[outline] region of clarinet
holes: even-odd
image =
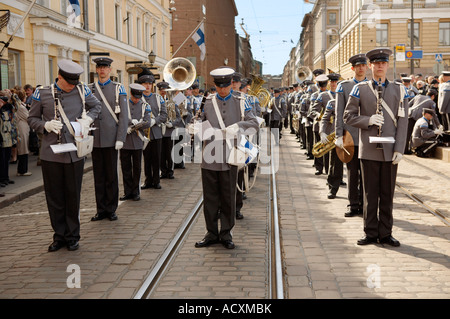
[[[54,94],[55,98],[54,103],[55,113],[54,120],[61,121],[61,115],[59,110],[58,107],[60,93],[58,91],[56,87],[54,89]],[[60,144],[61,144],[61,133],[60,131],[57,135],[57,143]]]
[[[382,92],[381,77],[378,82],[377,89],[378,96],[377,97],[377,105],[376,114],[383,115],[382,106]],[[378,128],[378,135],[376,136],[381,137],[382,135],[382,126],[381,124]],[[376,148],[379,149],[383,149],[383,147],[381,143],[377,143]]]

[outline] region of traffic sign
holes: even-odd
[[[439,53],[435,54],[435,61],[438,62],[442,62],[443,60],[443,55],[442,53]]]
[[[422,59],[423,57],[423,50],[406,50],[406,55],[405,53],[406,59]]]
[[[395,56],[396,60],[400,62],[405,61],[405,45],[403,44],[397,44],[395,47]]]

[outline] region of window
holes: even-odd
[[[21,71],[20,62],[20,52],[9,49],[8,52],[8,84],[10,88],[11,88],[17,85],[21,86],[21,74],[20,69]]]
[[[136,23],[136,28],[137,44],[137,48],[141,49],[142,43],[141,26],[141,19],[138,17],[137,16]]]
[[[115,27],[116,39],[119,40],[121,39],[120,34],[121,29],[120,25],[120,16],[121,18],[120,11],[120,6],[116,5],[115,8]]]
[[[420,32],[420,24],[415,22],[414,25],[414,46],[420,46],[420,36],[419,38]],[[411,32],[411,23],[408,23],[408,36],[407,34],[408,40],[408,44],[412,43],[411,42],[411,36],[410,38]]]
[[[127,43],[131,45],[132,43],[132,27],[131,25],[132,21],[132,17],[130,12],[127,12],[126,24],[127,32]]]
[[[337,23],[337,16],[336,12],[329,12],[328,15],[328,24],[331,25],[336,25]]]
[[[439,45],[446,46],[450,46],[450,22],[440,22],[439,25]]]
[[[388,46],[388,24],[386,23],[376,24],[376,45],[379,46]]]
[[[95,0],[95,31],[100,33],[101,31],[101,11],[100,13],[101,7],[100,0]]]

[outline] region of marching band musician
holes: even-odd
[[[438,137],[444,133],[442,127],[437,128],[433,128],[433,120],[436,116],[435,109],[423,108],[422,113],[422,117],[418,119],[414,126],[412,137],[412,146],[415,150],[416,155],[419,157],[428,157],[432,156],[434,150],[439,144]]]
[[[294,114],[296,111],[296,106],[297,96],[299,92],[299,85],[298,83],[294,83],[292,87],[292,91],[290,97],[290,102],[291,110],[289,114],[289,120],[290,132],[291,134],[295,134],[298,132],[295,132],[293,125],[293,118]]]
[[[341,81],[338,86],[336,91],[335,114],[335,125],[336,139],[335,143],[337,147],[343,148],[343,140],[344,130],[348,131],[352,137],[354,144],[354,155],[350,161],[346,164],[347,168],[347,177],[348,197],[349,203],[347,206],[347,212],[345,213],[345,217],[352,217],[363,213],[362,205],[363,203],[362,177],[361,173],[360,162],[357,155],[359,146],[359,129],[345,123],[343,119],[344,112],[350,93],[355,85],[362,81],[366,81],[366,73],[368,68],[367,63],[367,59],[365,54],[358,54],[349,58],[349,63],[352,65],[351,68],[354,73],[353,79]]]
[[[128,115],[127,94],[122,84],[111,81],[110,77],[111,69],[112,59],[107,57],[99,57],[92,60],[96,65],[96,72],[98,75],[98,82],[90,84],[89,87],[96,98],[102,102],[102,109],[98,117],[94,122],[94,145],[92,153],[92,157],[97,213],[91,220],[95,221],[107,218],[112,221],[117,219],[116,210],[118,206],[119,196],[119,191],[118,172],[117,168],[118,162],[118,151],[122,148],[126,138],[128,123]]]
[[[308,113],[311,102],[310,98],[311,94],[307,92],[308,90],[307,88],[302,97],[300,109],[300,114],[302,118],[302,123],[304,123],[305,137],[305,143],[307,159],[308,160],[314,159],[314,156],[312,154],[312,150],[314,142],[314,137],[311,119],[308,118]],[[311,81],[306,80],[303,82],[308,89]]]
[[[441,82],[439,86],[438,108],[441,115],[442,122],[445,131],[450,130],[450,114],[449,116],[450,110],[450,71],[442,71],[440,78]]]
[[[320,123],[319,132],[321,137],[321,141],[324,145],[328,143],[328,136],[335,131],[335,101],[334,97],[336,96],[335,92],[340,75],[338,74],[329,74],[328,76],[330,79],[330,92],[335,93],[331,95],[333,95],[333,99],[328,100],[326,105],[324,114]],[[329,153],[329,166],[328,170],[327,183],[329,188],[328,199],[334,199],[341,184],[343,176],[343,164],[337,155],[335,147]],[[326,96],[318,97],[326,100]]]
[[[74,137],[71,133],[72,129],[67,127],[66,121],[80,122],[83,137],[88,134],[90,125],[97,117],[101,109],[101,103],[91,92],[87,85],[79,82],[79,77],[84,71],[80,65],[70,60],[62,60],[57,63],[59,68],[57,79],[53,85],[37,88],[34,93],[28,119],[28,123],[31,128],[42,135],[40,155],[45,194],[52,227],[54,231],[53,242],[48,248],[49,252],[56,251],[65,246],[71,251],[79,248],[80,232],[80,201],[82,182],[84,170],[85,157],[78,157],[76,151],[55,154],[50,146],[56,144],[59,138],[62,143],[74,143]],[[83,119],[83,111],[86,106],[87,113]],[[60,105],[64,113],[58,110]]]
[[[126,139],[122,149],[120,151],[120,157],[123,179],[124,195],[119,199],[122,201],[131,199],[135,201],[140,200],[140,182],[142,162],[142,157],[145,141],[144,129],[151,127],[155,124],[155,119],[151,118],[151,107],[142,99],[143,93],[146,89],[145,87],[136,83],[130,84],[129,115],[129,121],[134,125],[129,127],[128,126]],[[133,129],[134,126],[139,128]]]
[[[186,101],[185,99],[186,108],[188,115],[185,120],[186,125],[192,122],[192,120],[196,115],[197,111],[200,107],[200,105],[197,100],[193,94],[193,87],[191,86],[185,90]],[[194,161],[195,140],[193,136],[191,136],[191,139],[190,144],[191,142],[190,150],[191,154],[190,155],[190,161]],[[184,168],[184,164],[183,162],[181,168]]]
[[[323,105],[323,99],[324,99],[328,100],[332,98],[323,97],[322,92],[328,95],[327,91],[327,87],[329,78],[326,74],[321,74],[315,78],[319,90],[312,93],[310,99],[310,106],[307,117],[312,121],[312,131],[314,135],[314,144],[320,142],[321,138],[319,132],[320,113],[327,104]],[[323,174],[323,170],[325,167],[325,172],[328,173],[328,156],[327,154],[322,157],[314,157],[314,166],[316,170],[315,175],[319,175]],[[321,95],[322,99],[318,100]]]
[[[172,151],[174,144],[175,140],[172,139],[172,134],[177,126],[179,128],[182,121],[179,109],[177,105],[173,104],[173,110],[167,109],[168,115],[167,120],[165,124],[166,128],[162,139],[161,164],[161,174],[160,178],[163,179],[163,178],[174,179],[174,164],[172,155]],[[166,90],[169,89],[169,83],[162,81],[157,84],[160,94],[164,98],[167,106],[167,94]],[[169,111],[175,112],[175,118],[169,118]],[[175,95],[179,91],[175,91]]]
[[[213,139],[205,141],[201,167],[204,204],[204,215],[206,223],[207,232],[203,240],[196,242],[195,247],[205,247],[220,241],[226,249],[232,249],[236,246],[232,240],[232,230],[235,224],[237,166],[227,164],[226,157],[229,151],[227,140],[218,140]],[[213,128],[220,129],[224,132],[224,139],[228,135],[236,136],[236,132],[252,130],[256,133],[259,128],[258,122],[252,112],[248,101],[244,101],[244,110],[241,109],[241,97],[231,91],[231,83],[232,77],[235,72],[232,68],[224,67],[214,70],[210,73],[214,80],[217,93],[207,97],[201,117],[202,121],[208,121]],[[219,218],[221,227],[220,232],[218,224]],[[205,151],[210,150],[210,155]]]
[[[365,54],[369,60],[374,80],[357,83],[351,91],[344,113],[344,122],[355,127],[359,128],[359,156],[361,162],[364,196],[363,212],[364,220],[364,230],[365,236],[356,243],[360,246],[378,242],[398,247],[401,243],[392,236],[393,219],[392,210],[398,164],[402,158],[406,143],[408,104],[409,97],[404,86],[400,83],[390,82],[385,78],[389,65],[389,57],[393,52],[389,49],[382,48],[369,51]],[[393,141],[393,143],[383,143],[379,139],[370,144],[370,138],[377,137]]]
[[[150,141],[147,147],[143,150],[144,164],[145,180],[140,189],[149,189],[147,188],[161,189],[160,180],[160,167],[161,159],[162,139],[163,135],[162,130],[162,125],[167,121],[167,113],[164,99],[158,94],[153,93],[153,87],[155,80],[154,76],[148,69],[144,69],[139,75],[138,82],[146,88],[142,96],[146,103],[150,105],[152,114],[154,117],[155,125],[151,126],[149,137]]]
[[[280,124],[283,118],[285,118],[287,110],[286,108],[286,104],[285,100],[281,97],[281,89],[274,89],[274,97],[272,98],[270,102],[271,106],[270,121],[270,125],[271,131],[275,128],[277,129],[279,134],[278,137],[279,138],[275,137],[275,141],[277,145],[279,144],[279,140],[281,137],[281,124]]]

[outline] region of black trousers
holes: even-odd
[[[12,148],[13,147],[5,147],[7,148],[0,147],[0,182],[8,182],[9,180],[9,164],[11,156]]]
[[[444,131],[450,130],[450,114],[448,113],[441,113],[441,120],[442,118],[441,124],[443,125],[444,129]]]
[[[329,152],[321,157],[315,157],[314,160],[314,167],[315,167],[317,171],[323,172],[324,169],[325,171],[325,173],[328,174],[328,170]],[[320,142],[321,140],[319,132],[317,131],[318,132],[314,132],[314,142],[312,146],[311,147],[311,151],[312,149],[314,144]]]
[[[143,151],[144,161],[145,185],[155,185],[160,183],[160,169],[161,157],[162,143],[162,139],[152,139],[148,144],[145,150]]]
[[[354,146],[354,155],[350,162],[347,163],[347,181],[348,195],[349,205],[352,210],[357,210],[363,208],[363,189],[361,168],[360,161],[358,157],[358,146]]]
[[[53,239],[59,241],[80,240],[80,218],[79,220],[81,191],[85,159],[71,163],[60,163],[41,160],[41,164],[44,187],[48,210],[50,217],[51,225],[54,231]]]
[[[92,153],[92,157],[94,180],[96,201],[97,213],[100,214],[105,214],[109,215],[115,212],[118,206],[119,194],[118,171],[118,152],[114,147],[98,148],[94,147]]]
[[[202,182],[204,201],[204,215],[207,231],[205,238],[212,240],[232,240],[232,230],[235,224],[236,206],[236,194],[237,172],[237,166],[231,166],[230,170],[224,171],[215,171],[202,168]],[[221,227],[220,232],[218,224],[219,219]]]
[[[384,238],[392,234],[393,220],[393,202],[398,165],[394,165],[390,162],[375,161],[362,159],[361,164],[364,195],[363,213],[364,223],[364,231],[367,237],[374,238]]]
[[[313,156],[312,153],[312,151],[314,143],[314,134],[312,126],[305,126],[306,147],[308,156]]]
[[[172,137],[163,137],[162,139],[161,154],[161,175],[169,176],[173,176],[174,172],[174,165],[172,152],[174,143],[175,141],[170,138]]]
[[[134,150],[120,149],[120,157],[122,174],[124,191],[124,195],[129,195],[133,196],[136,195],[140,195],[140,183],[142,160],[142,149]]]
[[[334,147],[329,153],[329,167],[327,179],[328,184],[330,191],[334,193],[333,194],[337,193],[341,183],[343,176],[343,164],[342,162],[337,155],[336,150]]]
[[[276,136],[276,131],[273,132],[275,140],[276,143],[278,144],[281,137],[280,133],[281,129],[280,128],[281,125],[279,120],[271,120],[270,123],[271,133],[273,128],[278,130],[278,136]]]
[[[410,152],[411,152],[412,147],[411,143],[412,135],[414,127],[416,120],[412,119],[413,118],[408,118],[408,122],[407,137],[404,153],[406,154]]]
[[[236,186],[236,212],[240,212],[243,206],[243,194]],[[237,184],[241,190],[245,191],[244,180],[244,169],[240,169],[242,170],[238,170]]]
[[[17,167],[17,173],[20,174],[24,174],[28,172],[28,154],[24,154],[20,155],[17,155],[17,162],[18,160]]]

